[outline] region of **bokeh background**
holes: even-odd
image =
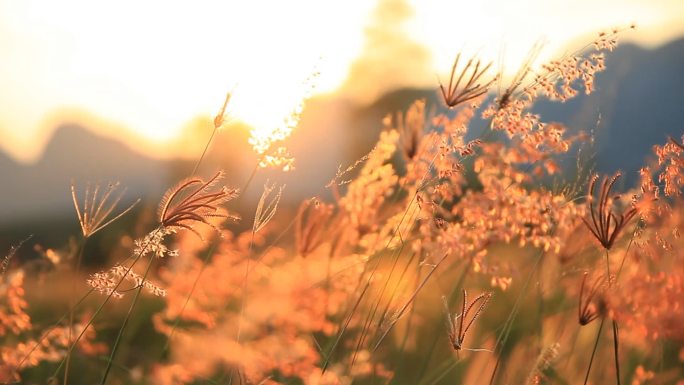
[[[684,80],[684,3],[676,0],[477,1],[397,0],[326,2],[315,1],[161,2],[120,1],[106,4],[78,0],[57,1],[0,1],[0,175],[0,251],[33,233],[35,243],[54,248],[78,230],[68,187],[119,180],[127,189],[123,201],[144,200],[135,210],[153,207],[165,189],[189,173],[212,133],[211,121],[229,91],[233,94],[228,110],[229,121],[216,136],[199,172],[210,173],[218,167],[227,171],[229,185],[244,186],[257,159],[247,142],[250,130],[277,127],[301,99],[302,82],[313,76],[313,90],[288,145],[297,163],[291,172],[261,172],[247,195],[256,200],[264,178],[287,184],[283,206],[326,191],[323,187],[340,165],[349,164],[373,147],[385,114],[403,110],[418,97],[436,105],[439,79],[446,79],[455,54],[475,55],[492,64],[492,74],[503,74],[499,90],[518,70],[536,44],[544,43],[533,69],[552,58],[583,48],[599,31],[636,24],[638,29],[623,34],[620,47],[606,59],[609,70],[598,75],[596,93],[564,104],[537,103],[536,109],[548,119],[566,123],[571,129],[591,132],[595,140],[591,156],[600,172],[622,169],[630,186],[652,145],[683,132],[684,111],[680,104]]]

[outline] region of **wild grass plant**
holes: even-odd
[[[444,104],[429,109],[425,100],[416,100],[407,111],[387,116],[376,146],[356,163],[331,172],[331,180],[320,192],[330,191],[331,201],[316,196],[304,200],[291,218],[279,218],[279,200],[288,190],[268,183],[251,219],[232,215],[255,174],[264,167],[292,168],[294,160],[283,145],[302,111],[303,101],[273,137],[260,133],[250,141],[260,157],[243,189],[224,186],[220,170],[208,177],[193,175],[173,186],[160,201],[155,223],[141,222],[145,231],[129,233],[126,257],[72,285],[68,305],[49,315],[51,322],[35,323],[25,289],[26,271],[12,259],[16,247],[3,260],[0,281],[0,383],[100,384],[354,384],[606,384],[677,384],[684,378],[684,269],[680,228],[683,224],[684,138],[667,138],[653,148],[657,162],[642,167],[640,185],[618,193],[618,175],[591,175],[550,188],[547,179],[563,177],[558,160],[587,136],[567,134],[565,128],[530,112],[538,99],[565,101],[580,93],[594,93],[594,76],[605,69],[604,55],[616,46],[619,30],[600,34],[592,46],[547,64],[537,73],[525,67],[498,98],[486,98],[496,76],[475,58],[463,63],[457,55],[449,80],[439,85]],[[44,250],[57,267],[49,275],[79,270],[88,238],[131,210],[117,207],[116,184],[105,188],[87,188],[83,202],[72,192],[83,241],[66,251]],[[470,120],[479,115],[488,120],[489,129],[468,140]],[[213,139],[229,114],[229,95],[214,122]],[[237,220],[253,223],[250,230],[238,231]]]

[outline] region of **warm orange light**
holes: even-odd
[[[27,0],[19,2],[0,2],[0,85],[0,133],[3,138],[0,147],[17,159],[32,160],[40,154],[56,110],[77,109],[138,135],[120,134],[132,144],[141,137],[159,144],[171,144],[197,116],[213,116],[227,91],[237,84],[229,112],[233,117],[264,131],[280,125],[300,99],[298,86],[318,64],[317,92],[331,92],[345,82],[352,62],[362,55],[376,55],[372,63],[392,63],[393,68],[412,61],[402,49],[377,50],[368,40],[370,35],[380,39],[373,44],[411,40],[428,52],[419,68],[410,68],[411,77],[383,78],[386,68],[373,65],[381,76],[370,76],[377,81],[355,87],[357,100],[401,86],[437,86],[433,74],[447,72],[456,53],[463,50],[475,53],[484,61],[498,62],[500,49],[505,46],[505,69],[514,73],[533,43],[543,37],[552,43],[540,58],[541,62],[579,34],[636,22],[640,28],[635,37],[652,44],[682,32],[683,3],[669,1],[578,0],[559,5],[537,0],[522,3],[499,0],[484,3],[475,1],[397,0],[327,2],[312,0],[231,2],[203,0],[191,3],[122,0],[112,3],[72,0],[54,2]],[[396,8],[400,7],[399,23],[386,23],[376,20]]]
[[[0,4],[0,85],[0,106],[0,130],[4,139],[0,145],[17,159],[32,160],[40,154],[45,135],[53,129],[55,111],[67,109],[85,111],[100,120],[125,127],[146,139],[162,145],[172,143],[197,116],[214,116],[226,93],[235,86],[234,97],[227,110],[231,117],[256,127],[273,127],[281,124],[301,98],[298,94],[301,83],[317,65],[322,74],[317,81],[317,91],[330,92],[345,78],[348,64],[358,53],[362,38],[365,15],[373,4],[362,1],[327,5],[315,0],[230,2],[198,1],[190,5],[173,2],[141,2],[126,0],[106,5],[80,0],[69,0],[57,3],[29,0]],[[122,136],[132,142],[129,134]]]

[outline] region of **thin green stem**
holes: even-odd
[[[609,288],[612,284],[611,276],[610,272],[610,268],[609,253],[608,249],[605,249],[606,264],[607,276],[607,277]]]
[[[116,353],[124,331],[131,317],[134,308],[138,300],[144,286],[144,283],[150,271],[155,255],[151,252],[150,258],[140,284],[139,284],[134,297],[115,341],[110,354],[107,365],[100,384],[103,385],[105,384],[113,362]]]
[[[619,346],[618,325],[616,321],[612,320],[613,337],[614,355],[616,371],[616,377],[617,385],[621,385],[620,377],[619,354]],[[613,283],[610,278],[609,257],[609,252],[607,249],[605,250],[608,275],[608,284],[610,288]],[[618,275],[621,271],[624,263],[625,258],[626,260],[627,250],[618,271]],[[629,245],[631,245],[632,241],[631,239]]]
[[[190,175],[195,175],[201,163],[206,155],[215,135],[218,130],[218,127],[214,127],[211,134],[209,139],[206,144],[200,157],[196,163]]]
[[[614,352],[615,363],[616,371],[616,377],[617,385],[621,384],[620,378],[619,351],[619,339],[618,324],[614,319],[612,322],[613,330]]]
[[[406,323],[406,327],[402,341],[400,345],[399,351],[398,364],[395,370],[395,378],[398,373],[404,366],[403,366],[405,356],[404,352],[408,341],[412,323],[416,310],[416,306],[411,306],[409,314]],[[418,262],[417,266],[417,270],[415,275],[414,290],[418,288],[420,284],[420,265]]]
[[[257,172],[259,168],[259,164],[261,160],[261,157],[257,162],[246,182],[242,189],[240,190],[241,192],[241,196],[245,196],[245,193],[247,189],[250,185],[256,175]]]
[[[538,267],[542,259],[545,254],[545,250],[540,250],[539,254],[535,261],[531,271],[521,290],[520,294],[516,300],[510,313],[505,323],[502,331],[497,338],[494,349],[496,352],[498,349],[498,354],[495,367],[490,378],[489,384],[492,385],[496,377],[502,358],[502,354],[501,354],[513,327],[513,323],[520,309],[522,302],[522,297],[526,292],[534,274]]]
[[[47,338],[50,333],[48,331],[41,336],[35,344],[27,353],[17,365],[17,369],[21,368],[23,364],[38,347],[42,345],[43,341]],[[68,311],[56,322],[47,330],[53,330],[57,328],[69,315],[71,311]],[[79,306],[94,290],[92,287],[88,292],[79,299],[73,306],[75,308]]]
[[[75,340],[69,347],[66,354],[70,354],[99,314],[113,296],[135,265],[144,254],[149,246],[150,241],[147,241],[142,247],[139,253],[134,257],[134,261],[114,287],[112,289],[110,293],[106,296],[104,301],[100,304]],[[63,358],[52,377],[57,377],[61,369],[65,363],[65,359]],[[78,303],[82,302],[86,297],[92,293],[95,289],[91,288],[89,292],[84,295]],[[62,319],[66,318],[68,315],[67,313]],[[27,355],[22,362],[29,356]],[[31,352],[36,349],[35,348],[31,350]]]
[[[584,385],[588,384],[588,380],[590,373],[590,372],[595,356],[598,346],[602,329],[605,319],[603,316],[598,330],[596,339],[587,370],[584,381]]]
[[[437,332],[433,340],[428,351],[427,356],[424,361],[418,376],[415,381],[422,383],[422,379],[424,376],[432,360],[432,355],[436,350],[437,343],[444,338],[444,334],[441,332]],[[464,267],[459,277],[453,286],[453,288],[449,295],[447,300],[450,305],[455,301],[456,296],[458,293],[458,289],[462,287],[468,272],[469,272],[473,262],[473,258],[470,258]]]
[[[240,342],[241,332],[244,315],[245,306],[247,298],[248,282],[250,269],[251,255],[252,250],[255,236],[254,230],[251,235],[251,239],[249,245],[247,256],[247,264],[244,277],[242,291],[242,298],[239,317],[238,320],[238,324],[236,340],[239,345]]]
[[[634,242],[634,239],[636,231],[636,227],[638,225],[635,225],[635,229],[633,232],[632,230],[632,235],[630,239],[622,259],[620,265],[616,274],[616,282],[619,277],[623,269],[626,259],[631,247]]]
[[[162,355],[169,349],[171,340],[177,328],[180,323],[181,318],[193,294],[196,289],[200,277],[204,271],[207,265],[208,260],[213,254],[216,249],[217,245],[215,242],[208,251],[206,255],[202,260],[202,264],[196,278],[193,282],[193,284],[186,298],[182,307],[176,317],[174,323],[170,332],[166,340],[166,342],[162,351]]]
[[[74,274],[78,275],[82,261],[83,253],[87,239],[87,237],[83,237],[79,243],[77,255],[77,259]],[[69,306],[69,317],[68,340],[68,344],[72,344],[72,334],[74,318],[74,313],[75,307],[72,303]],[[64,384],[68,384],[68,378],[71,355],[71,352],[69,352],[66,357],[65,369],[63,381]],[[78,280],[74,279],[72,283],[72,294],[74,294],[76,290],[76,283]]]

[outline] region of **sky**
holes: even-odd
[[[0,149],[20,162],[36,161],[54,129],[64,123],[81,123],[104,135],[123,140],[134,148],[157,149],[159,153],[179,155],[183,146],[177,140],[216,113],[229,90],[233,94],[228,110],[231,117],[257,127],[278,125],[300,101],[303,87],[313,86],[313,95],[332,95],[367,104],[387,90],[408,86],[436,87],[440,76],[444,78],[456,53],[477,54],[482,60],[502,64],[504,73],[513,73],[536,42],[545,41],[540,63],[562,52],[586,45],[601,31],[636,23],[638,30],[626,32],[622,39],[652,48],[684,34],[684,1],[676,0],[491,0],[471,1],[451,0],[349,0],[343,1],[301,0],[200,1],[189,2],[120,0],[112,3],[87,0],[1,0],[0,9]]]

